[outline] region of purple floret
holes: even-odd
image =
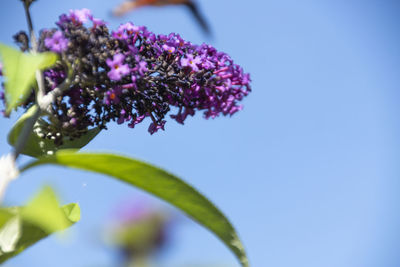
[[[92,18],[92,14],[90,10],[85,8],[78,10],[70,10],[69,13],[69,19],[70,19],[76,24],[81,24],[85,23],[90,19]]]
[[[67,50],[68,44],[68,39],[66,39],[61,31],[55,31],[52,36],[47,38],[44,40],[45,46],[49,49],[54,52],[61,53]]]
[[[198,71],[199,69],[198,65],[202,64],[201,63],[201,61],[200,57],[196,56],[191,55],[193,54],[189,54],[185,56],[187,57],[182,58],[180,62],[182,67],[189,67],[194,71]]]
[[[107,74],[110,79],[115,81],[119,81],[124,76],[130,73],[130,70],[128,65],[127,64],[123,64],[125,57],[123,54],[117,54],[113,56],[113,59],[107,59],[106,62],[107,64],[111,69]]]

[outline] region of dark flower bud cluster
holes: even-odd
[[[52,51],[60,55],[60,62],[44,72],[46,92],[49,92],[59,87],[70,76],[70,83],[61,96],[57,97],[51,108],[51,123],[56,125],[58,134],[75,138],[77,132],[82,133],[93,127],[105,129],[108,122],[115,121],[119,124],[126,123],[132,128],[147,118],[151,120],[148,130],[152,134],[164,128],[167,113],[172,109],[174,114],[169,116],[182,125],[189,115],[193,116],[196,111],[204,111],[205,118],[214,118],[220,115],[232,115],[243,108],[237,103],[250,92],[250,77],[226,54],[207,44],[195,45],[182,39],[178,34],[156,35],[144,27],[128,23],[119,26],[117,30],[110,33],[105,22],[93,17],[88,9],[70,11],[69,14],[61,15],[57,25],[58,29],[42,30],[39,40],[39,51]],[[20,33],[14,38],[20,41],[21,48],[26,49],[26,34]],[[29,108],[34,98],[30,99],[24,106]]]

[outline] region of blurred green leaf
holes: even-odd
[[[62,209],[67,218],[71,223],[75,223],[79,221],[80,219],[80,208],[78,204],[74,203],[70,203],[63,206],[62,205]]]
[[[6,78],[5,87],[5,96],[7,105],[6,112],[8,114],[28,97],[29,97],[31,87],[35,80],[35,73],[39,68],[40,70],[45,69],[56,63],[58,57],[55,53],[47,52],[34,54],[30,53],[30,54],[23,53],[9,46],[0,43],[0,53],[3,64],[3,73]]]
[[[19,238],[20,240],[21,234],[21,223],[20,216],[14,216],[8,220],[2,227],[0,230],[0,250],[1,248],[0,257],[0,261],[1,259],[2,254],[11,253],[15,251]]]
[[[1,209],[0,207],[0,227],[2,227],[8,220],[14,216],[13,213],[12,214],[9,210]]]
[[[42,191],[29,202],[27,206],[11,208],[0,208],[0,223],[5,222],[1,225],[0,232],[0,264],[8,259],[18,254],[30,246],[56,231],[63,230],[80,220],[80,212],[79,205],[73,203],[60,207],[55,194],[51,188],[45,187]]]
[[[22,152],[22,154],[34,157],[38,157],[49,154],[52,154],[58,150],[63,149],[79,149],[83,147],[89,143],[93,139],[94,139],[101,130],[97,128],[90,129],[87,133],[80,137],[71,141],[68,137],[65,137],[63,141],[63,145],[56,147],[53,140],[39,137],[39,133],[46,128],[47,124],[43,119],[40,118],[34,126],[32,131]],[[36,113],[38,106],[33,106],[25,113],[20,117],[11,130],[8,135],[8,143],[13,146],[17,143],[19,135],[20,135],[26,121]]]
[[[53,232],[65,229],[73,222],[76,222],[75,214],[73,213],[74,219],[73,221],[69,218],[65,216],[65,208],[60,208],[60,206],[56,196],[52,189],[49,187],[45,187],[40,193],[29,202],[27,206],[21,208],[20,213],[25,222],[29,222],[37,226],[43,230],[48,233],[53,233]],[[68,210],[67,207],[66,211],[74,212],[76,210],[72,209]]]
[[[177,177],[161,169],[140,161],[118,155],[110,154],[82,153],[77,153],[73,151],[64,150],[58,152],[54,155],[41,158],[25,167],[23,171],[38,165],[47,164],[53,164],[80,169],[96,172],[108,175],[135,186],[144,190],[164,200],[180,209],[206,228],[218,236],[239,259],[243,267],[248,267],[248,261],[242,244],[238,237],[236,232],[231,224],[221,211],[214,206],[209,200],[192,187]]]

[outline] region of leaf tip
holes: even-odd
[[[70,221],[73,223],[75,223],[79,221],[81,216],[80,213],[80,207],[78,203],[70,203],[72,204],[65,205],[63,208],[63,210],[65,214],[69,221]]]

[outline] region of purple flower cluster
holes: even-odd
[[[69,14],[62,15],[57,23],[58,29],[41,31],[41,51],[50,50],[60,54],[63,63],[45,72],[46,90],[50,91],[63,82],[68,71],[67,66],[72,66],[75,76],[69,89],[53,105],[53,112],[58,121],[63,134],[71,136],[73,132],[95,127],[106,128],[106,122],[115,121],[119,124],[126,122],[132,128],[147,118],[152,119],[148,130],[152,134],[165,127],[165,116],[172,108],[177,112],[170,117],[182,124],[189,115],[193,116],[196,111],[204,111],[205,118],[214,118],[220,115],[232,115],[243,108],[238,104],[250,91],[250,76],[226,54],[207,44],[196,45],[184,40],[177,34],[157,35],[149,31],[143,26],[137,26],[130,22],[122,25],[110,34],[104,22],[94,18],[88,9],[70,11]],[[91,26],[84,25],[91,22]]]

